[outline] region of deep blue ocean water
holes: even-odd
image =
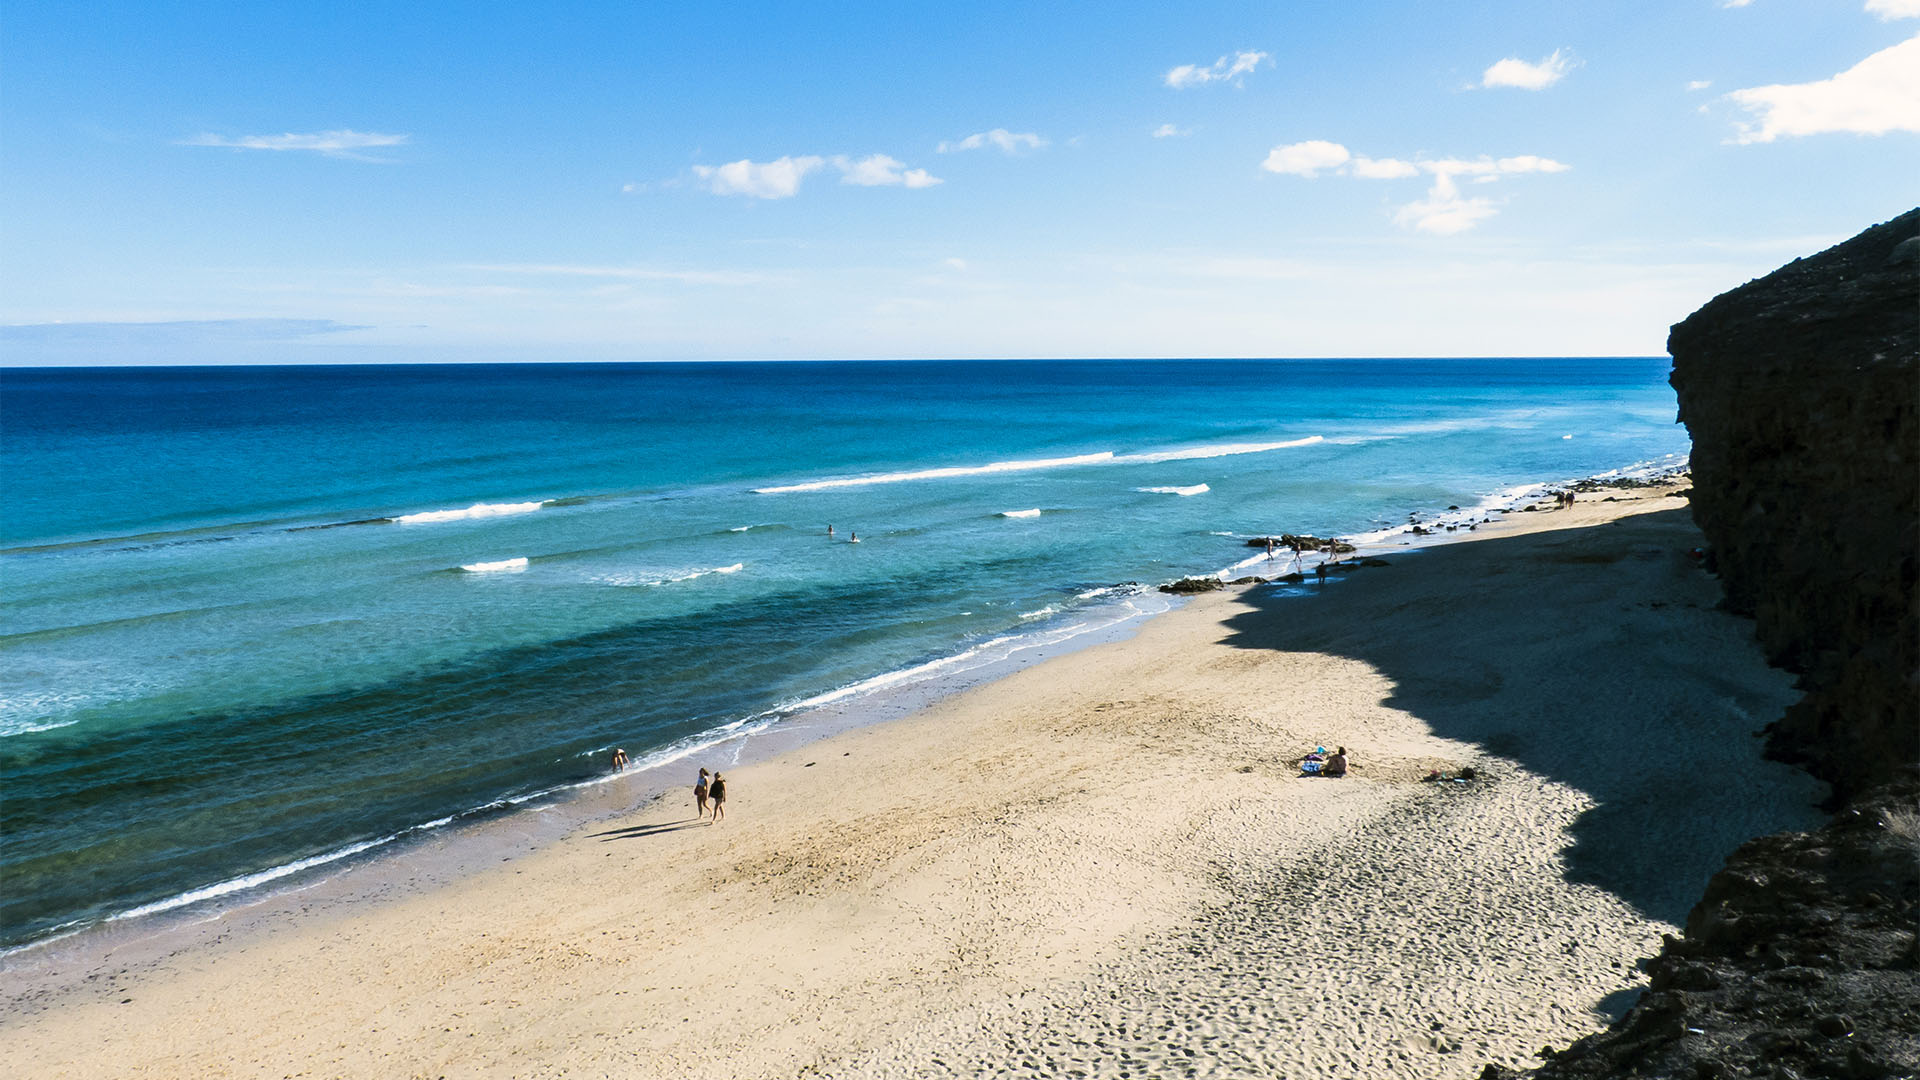
[[[11,944],[592,776],[616,742],[642,758],[918,664],[1063,625],[1120,594],[1109,587],[1219,570],[1247,557],[1246,536],[1283,531],[1352,536],[1400,526],[1410,511],[1473,505],[1502,490],[1685,457],[1664,358],[1588,359],[775,363],[8,370],[0,373],[0,587],[0,944]]]

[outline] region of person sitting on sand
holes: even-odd
[[[709,773],[707,769],[701,767],[694,791],[697,809],[697,817],[704,818],[706,814],[709,797]]]
[[[724,804],[726,797],[725,782],[723,777],[720,773],[714,772],[709,790],[709,796],[711,800],[713,812],[713,821],[716,822],[724,816]]]
[[[1344,746],[1337,748],[1335,753],[1327,759],[1321,772],[1322,776],[1332,778],[1345,777],[1348,766],[1348,758]]]
[[[627,753],[623,748],[616,748],[613,752],[611,762],[612,768],[616,771],[623,771],[626,767],[629,761]]]

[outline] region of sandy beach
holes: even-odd
[[[1569,509],[1515,514],[1466,541],[1393,557],[1292,596],[1260,585],[1205,594],[1121,641],[1058,657],[913,714],[729,772],[728,818],[716,826],[695,822],[689,793],[677,793],[441,888],[237,933],[124,973],[114,961],[48,995],[1,977],[8,1071],[36,1077],[1474,1076],[1487,1060],[1514,1063],[1603,1027],[1645,984],[1635,967],[1681,919],[1728,851],[1750,836],[1817,823],[1821,786],[1786,766],[1761,761],[1755,732],[1793,700],[1792,676],[1764,665],[1748,623],[1716,609],[1720,586],[1687,556],[1700,537],[1670,487],[1596,493]],[[1295,762],[1317,745],[1348,747],[1355,769],[1343,780],[1301,778]],[[1472,783],[1422,782],[1472,766]]]

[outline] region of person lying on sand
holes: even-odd
[[[724,816],[724,804],[726,797],[725,782],[723,777],[720,773],[714,772],[709,789],[709,796],[711,800],[713,812],[713,821],[716,822]]]

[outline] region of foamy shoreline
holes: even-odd
[[[166,936],[238,912],[262,907],[259,917],[276,918],[287,895],[321,889],[346,901],[392,891],[392,882],[413,876],[407,868],[374,864],[422,860],[422,849],[460,848],[455,859],[439,858],[422,877],[444,884],[446,864],[472,862],[474,856],[551,841],[572,827],[598,821],[680,785],[665,772],[692,754],[720,754],[732,765],[751,763],[840,730],[893,719],[1067,649],[1089,647],[1125,634],[1136,620],[1158,614],[1179,601],[1139,609],[1126,599],[1127,586],[1115,586],[1079,594],[1075,601],[1104,600],[1103,604],[1062,612],[1053,606],[1020,617],[1046,621],[925,662],[745,716],[642,754],[625,776],[605,774],[551,788],[520,793],[403,829],[147,902],[0,951],[0,974],[38,965],[37,953],[78,936],[105,934],[99,950],[80,944],[81,954],[118,949],[149,935]],[[1685,475],[1685,463],[1645,462],[1585,478],[1522,484],[1489,494],[1472,507],[1412,510],[1406,523],[1356,535],[1356,558],[1419,549],[1469,538],[1465,534],[1555,490],[1627,478],[1641,484]],[[481,504],[464,511],[423,513],[378,520],[385,522],[521,513],[566,499],[516,504]],[[1281,564],[1264,553],[1234,561],[1210,574],[1224,580],[1255,571],[1311,569],[1313,561]],[[515,828],[492,820],[500,813],[525,813],[552,810],[563,824]],[[1202,448],[1210,452],[1247,452],[1312,443],[1308,440]],[[462,830],[480,834],[507,833],[510,841],[454,836]],[[618,782],[629,796],[609,800],[605,789]],[[377,878],[362,889],[343,879],[348,875]],[[518,569],[525,559],[515,565],[485,564],[487,569]],[[1002,653],[968,665],[978,653]],[[596,761],[613,747],[595,750]]]
[[[1630,962],[1651,946],[1725,850],[1744,836],[1793,824],[1812,796],[1735,735],[1791,696],[1788,677],[1761,664],[1744,624],[1712,609],[1714,585],[1685,562],[1691,526],[1665,510],[1684,506],[1653,488],[1521,519],[1422,555],[1423,567],[1368,570],[1311,601],[1268,610],[1270,586],[1206,596],[1122,641],[1056,658],[882,726],[849,731],[737,771],[729,822],[703,828],[672,798],[417,894],[292,915],[264,932],[210,942],[133,971],[115,955],[57,987],[30,992],[10,973],[4,1026],[14,1058],[35,1075],[249,1075],[293,1066],[340,1075],[743,1075],[1056,1074],[1142,1074],[1461,1075],[1600,1026],[1596,1005],[1635,984]],[[1294,780],[1287,763],[1304,745],[1353,743],[1357,770],[1349,782]],[[1633,752],[1656,740],[1707,779],[1686,788],[1647,782]],[[1478,763],[1492,781],[1444,795],[1416,782],[1427,767]],[[1630,833],[1659,852],[1655,869],[1613,844]],[[1331,939],[1345,954],[1339,969],[1301,960]]]

